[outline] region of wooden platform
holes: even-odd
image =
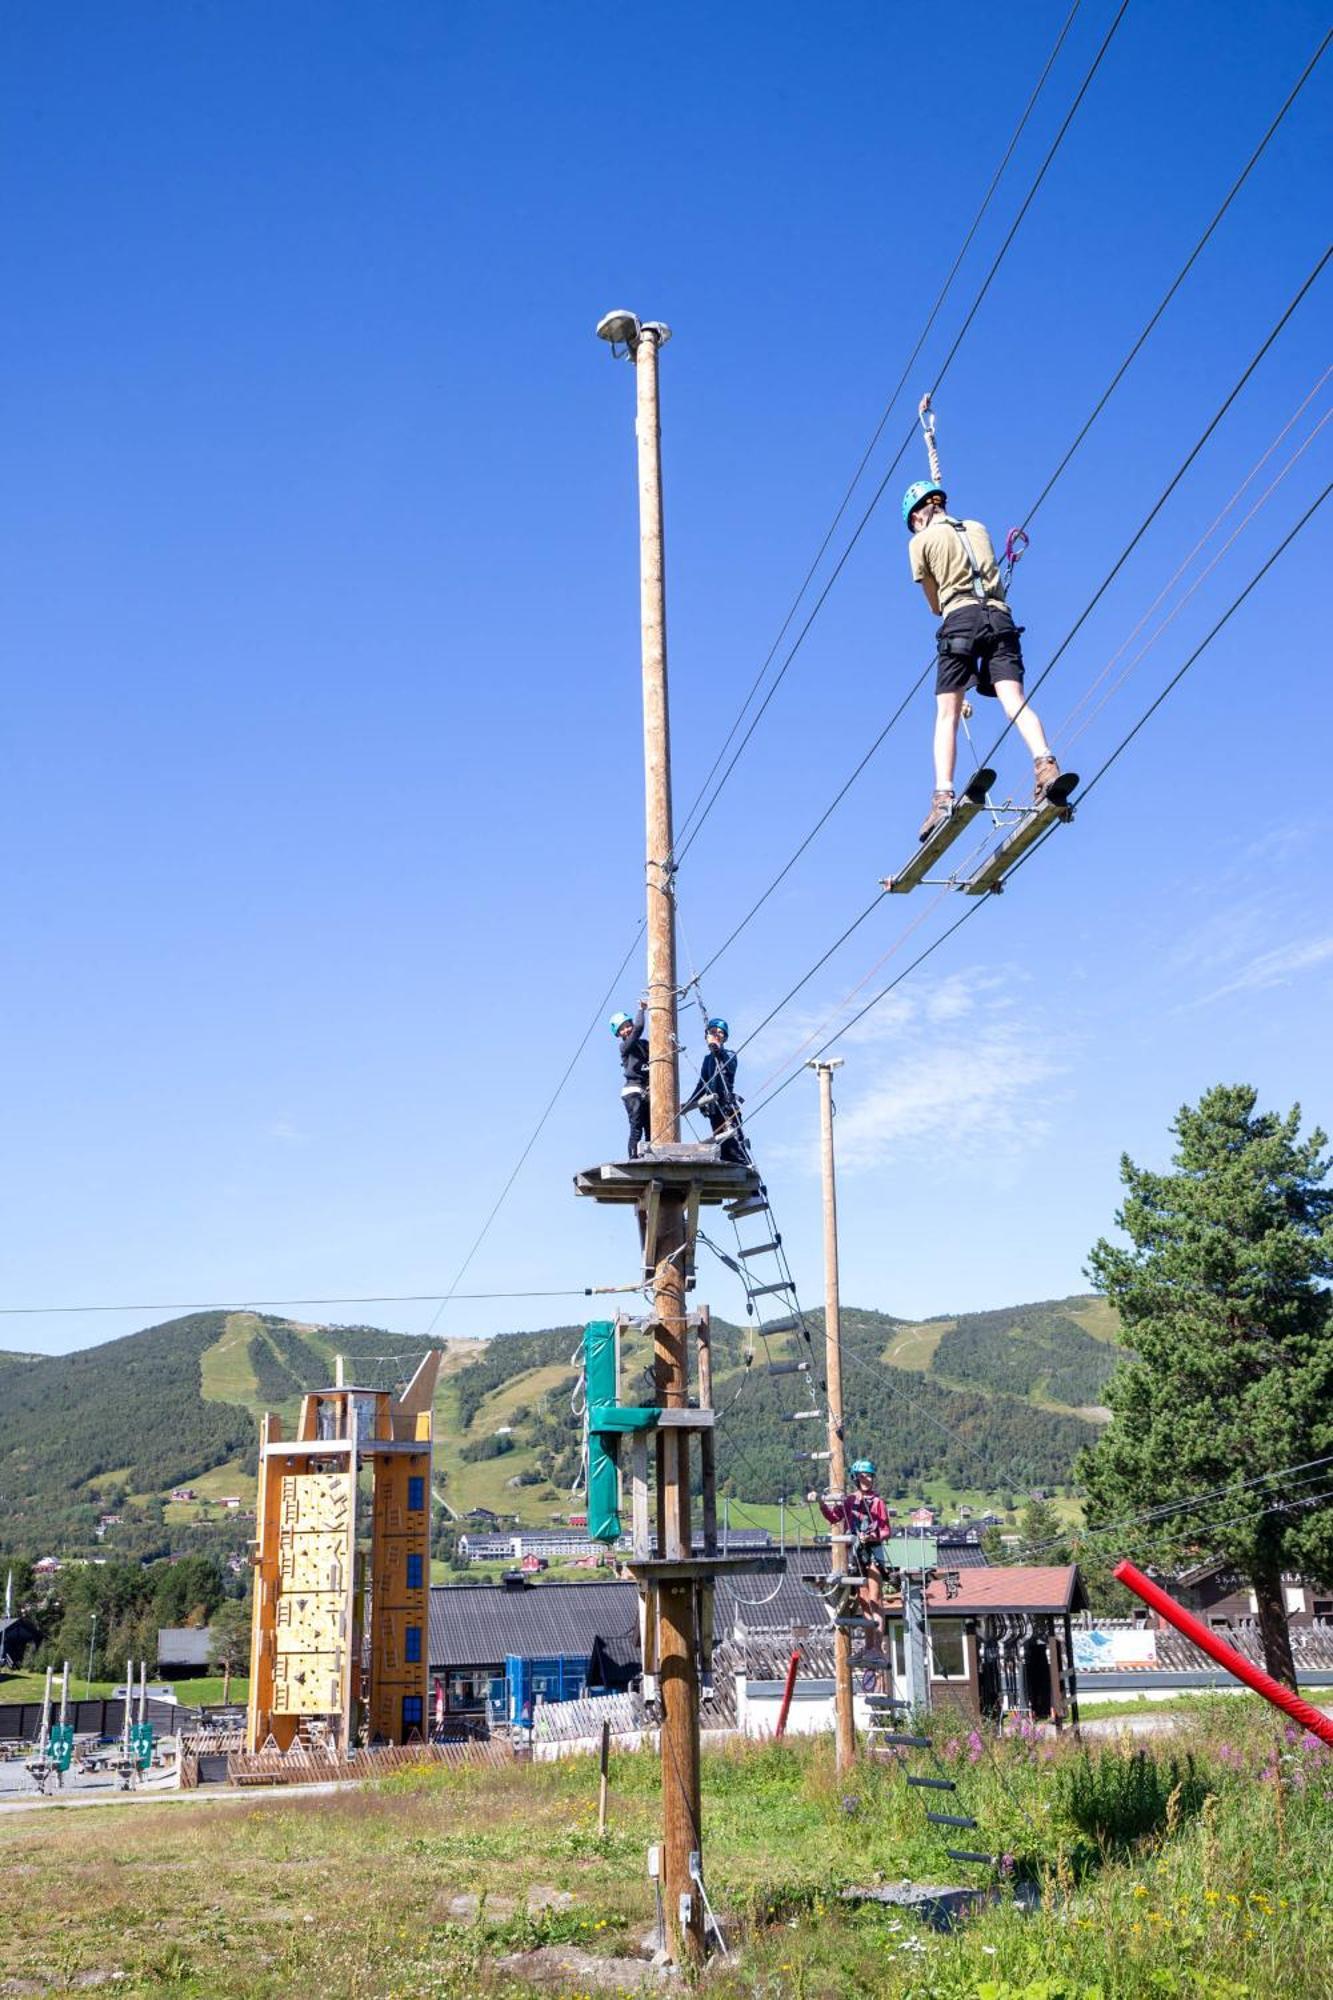
[[[672,1584],[708,1580],[720,1575],[744,1571],[775,1574],[783,1568],[781,1560],[763,1554],[714,1556],[698,1555],[677,1558],[649,1557],[633,1555],[617,1559],[618,1567],[625,1570],[637,1581]]]
[[[575,1192],[601,1202],[637,1205],[645,1201],[654,1183],[663,1192],[669,1190],[694,1195],[701,1204],[714,1205],[739,1201],[758,1192],[762,1182],[756,1168],[722,1160],[719,1142],[665,1146],[631,1160],[604,1163],[579,1172],[574,1178]]]

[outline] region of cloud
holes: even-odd
[[[844,1084],[838,1099],[838,1159],[840,1172],[852,1174],[879,1166],[888,1156],[938,1157],[942,1146],[984,1146],[991,1158],[1013,1160],[1043,1144],[1049,1123],[1034,1106],[1050,1096],[1050,1085],[1072,1065],[1073,1047],[1067,1032],[1055,1043],[1047,1026],[1019,1002],[1015,974],[959,974],[916,997],[893,996],[897,1005],[887,1032],[877,1010],[842,1037],[839,1047],[858,1042],[863,1052],[856,1065],[854,1089]],[[781,1148],[785,1157],[809,1168],[812,1156],[808,1146]],[[836,1028],[837,1015],[820,1019],[822,1041]]]
[[[285,1119],[278,1119],[269,1123],[265,1130],[264,1136],[271,1140],[286,1144],[301,1145],[307,1143],[309,1136]]]
[[[918,1047],[883,1071],[854,1105],[844,1109],[838,1123],[838,1162],[848,1173],[876,1166],[891,1152],[933,1148],[941,1141],[1016,1156],[1045,1142],[1048,1123],[1032,1109],[1034,1094],[1058,1074],[1062,1066],[1017,1023],[1001,1021],[963,1040],[931,1048]]]
[[[1224,983],[1196,999],[1192,1005],[1201,1006],[1238,992],[1267,989],[1288,984],[1299,975],[1333,960],[1333,934],[1289,942],[1255,955]]]

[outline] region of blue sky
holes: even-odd
[[[675,328],[663,365],[673,723],[679,805],[693,797],[821,539],[1067,10],[675,7],[652,15],[568,6],[215,4],[12,6],[0,34],[5,752],[0,804],[5,1092],[0,1299],[11,1307],[440,1292],[449,1285],[634,933],[643,895],[632,376],[592,336],[599,315],[622,303]],[[1321,614],[1333,513],[1326,508],[1181,684],[1070,830],[838,1046],[844,1299],[910,1315],[1067,1293],[1115,1206],[1119,1152],[1161,1161],[1174,1108],[1222,1078],[1333,1123],[1326,1022],[1333,961],[1320,752],[1333,718]],[[1023,516],[1321,38],[1322,9],[1293,0],[1256,11],[1133,3],[937,400],[951,497],[998,532]],[[1014,594],[1031,667],[1042,666],[1325,247],[1333,58],[1327,57],[1039,518]],[[913,446],[681,871],[684,959],[707,960],[855,764],[930,654],[932,621],[909,578],[896,494],[922,468]],[[1068,754],[1092,771],[1329,479],[1328,275],[1289,324],[1037,699],[1054,734],[1269,447],[1179,594],[1281,473],[1277,487]],[[704,986],[743,1040],[907,854],[929,790],[930,697],[923,692],[823,833]],[[615,1050],[600,1024],[460,1289],[553,1291],[633,1277],[628,1219],[574,1201],[570,1175],[620,1146]],[[1113,15],[1086,0],[910,386],[927,387]],[[756,1119],[753,1134],[804,1294],[820,1293],[815,1081],[803,1077]],[[752,1105],[922,910],[927,892],[878,910],[742,1057]],[[59,1351],[148,1323],[134,1312],[4,1319],[0,1347]],[[452,1303],[439,1330],[464,1335],[580,1317],[577,1299]],[[311,1310],[423,1331],[430,1306]],[[911,422],[903,396],[860,490],[866,500]],[[734,1312],[732,1280],[701,1263],[701,1293]],[[1177,600],[1170,595],[1111,671],[1114,680]],[[1013,740],[1002,751],[1005,789],[1025,778]],[[928,911],[915,950],[959,912]]]

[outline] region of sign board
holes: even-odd
[[[1147,1627],[1137,1626],[1128,1628],[1094,1628],[1073,1631],[1073,1663],[1076,1673],[1116,1670],[1156,1668],[1157,1660],[1155,1631]]]
[[[137,1768],[141,1771],[148,1770],[152,1760],[154,1733],[153,1725],[149,1722],[132,1723],[129,1732],[131,1754]]]
[[[69,1770],[73,1756],[74,1736],[73,1726],[67,1723],[55,1723],[50,1728],[48,1742],[48,1752],[51,1763],[63,1774]]]
[[[937,1541],[932,1537],[899,1535],[891,1538],[883,1544],[886,1558],[890,1566],[896,1569],[914,1572],[934,1569],[937,1565],[938,1553]]]

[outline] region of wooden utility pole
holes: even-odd
[[[818,1077],[820,1092],[825,1284],[825,1369],[828,1403],[829,1485],[836,1494],[846,1492],[846,1456],[844,1443],[836,1193],[833,1124],[832,1075],[843,1059],[810,1061]],[[840,1774],[851,1768],[855,1758],[850,1631],[837,1625],[834,1636],[836,1738],[836,1765]],[[839,1574],[847,1572],[848,1549],[845,1537],[832,1542],[832,1571]]]
[[[651,1146],[677,1145],[680,1134],[674,877],[658,374],[660,350],[670,330],[650,322],[639,326],[631,344],[636,376],[646,828],[647,980]],[[656,1589],[664,1836],[662,1888],[677,1961],[702,1961],[705,1945],[702,1868],[698,1643],[694,1579],[663,1576]],[[653,1280],[655,1401],[662,1410],[684,1409],[688,1401],[686,1294],[686,1190],[663,1187],[657,1215]],[[688,1561],[691,1553],[688,1430],[666,1427],[657,1432],[657,1517],[659,1557]]]

